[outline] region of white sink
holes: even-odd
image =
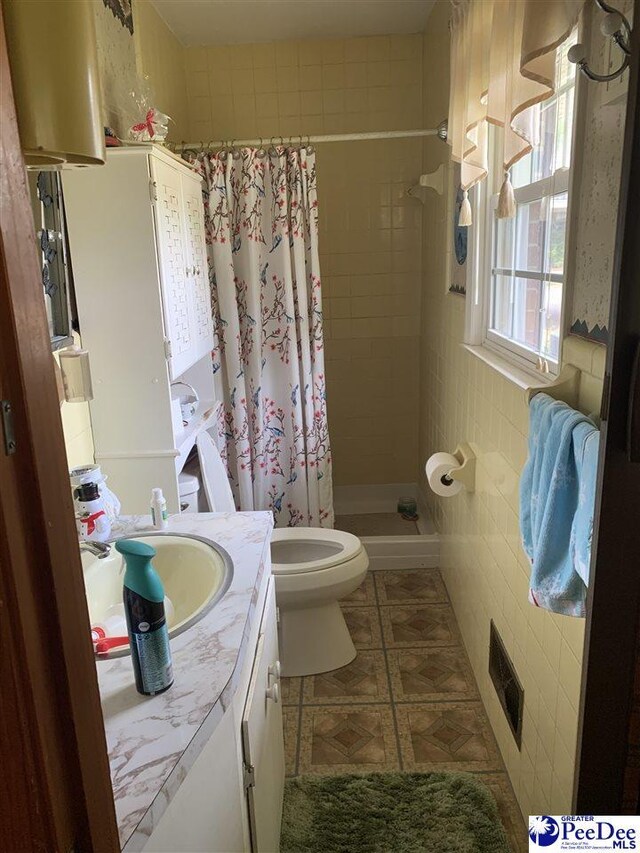
[[[159,533],[151,533],[126,537],[139,539],[153,547],[157,552],[152,563],[163,583],[166,596],[172,601],[174,612],[168,625],[170,637],[174,637],[195,624],[221,599],[231,583],[233,568],[229,555],[212,541],[197,536]],[[123,594],[124,559],[113,546],[108,557],[100,559],[86,552],[82,553],[85,586],[91,626],[102,623],[114,607],[122,604]],[[98,659],[107,659],[129,654],[128,644],[111,649],[110,653],[98,655]]]

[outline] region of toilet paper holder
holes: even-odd
[[[473,493],[475,489],[476,456],[468,443],[461,443],[456,448],[452,455],[456,457],[460,463],[460,467],[453,468],[449,473],[449,479],[461,482],[468,492]]]

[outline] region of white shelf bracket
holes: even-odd
[[[573,408],[577,408],[580,377],[580,370],[572,364],[565,364],[561,369],[557,377],[552,382],[542,385],[537,385],[531,386],[525,390],[525,398],[528,405],[537,393],[544,392],[553,398],[564,402]]]

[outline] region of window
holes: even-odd
[[[512,167],[511,176],[517,208],[515,219],[496,219],[497,193],[490,195],[485,191],[485,253],[480,283],[485,285],[483,343],[523,366],[538,366],[553,373],[557,372],[560,355],[568,215],[570,174],[575,106],[575,67],[567,59],[568,48],[577,40],[573,36],[557,52],[557,89],[554,96],[535,107],[540,140],[532,151]],[[490,187],[502,172],[499,156],[499,129],[491,128],[493,175],[489,175]]]

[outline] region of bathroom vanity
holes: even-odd
[[[234,565],[230,585],[223,597],[200,620],[171,640],[175,683],[166,693],[150,698],[136,693],[130,656],[97,661],[97,668],[121,846],[126,851],[208,851],[212,853],[278,851],[284,780],[284,754],[279,679],[276,605],[270,566],[271,513],[264,512],[186,515],[170,517],[169,532],[210,539],[226,551]],[[115,536],[138,535],[150,531],[149,517],[127,517],[114,532]]]

